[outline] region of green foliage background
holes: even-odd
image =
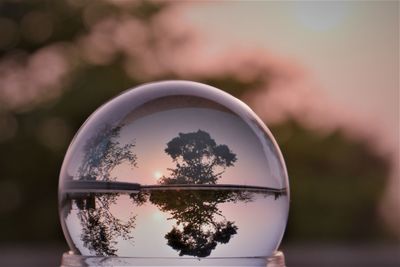
[[[58,175],[66,149],[73,136],[84,121],[97,107],[126,89],[150,80],[175,79],[188,79],[206,83],[218,87],[239,98],[246,92],[257,88],[259,77],[244,82],[233,75],[225,74],[208,75],[207,77],[180,77],[172,69],[152,78],[140,75],[127,75],[123,67],[123,55],[117,55],[113,61],[105,65],[95,65],[85,62],[79,62],[62,85],[63,94],[55,101],[50,101],[25,109],[10,109],[0,100],[0,117],[11,116],[17,123],[18,129],[14,135],[0,141],[0,241],[47,241],[64,240],[58,220],[57,201]],[[268,125],[279,143],[288,167],[291,186],[291,211],[285,241],[348,241],[365,242],[392,240],[392,234],[387,232],[379,216],[377,208],[383,193],[389,170],[388,160],[376,154],[368,148],[368,144],[347,139],[339,129],[327,135],[306,128],[293,118],[278,125]],[[9,54],[21,51],[31,54],[48,45],[60,42],[70,42],[89,31],[83,20],[84,5],[95,4],[82,0],[78,6],[69,4],[77,1],[38,1],[1,1],[0,6],[0,17],[10,19],[18,25],[27,13],[37,10],[49,12],[53,20],[53,31],[50,37],[40,42],[33,42],[23,38],[9,46],[4,46],[0,52],[1,61]],[[121,13],[140,19],[145,25],[174,2],[141,2],[130,8],[119,8],[105,1],[95,1],[101,15],[98,19]],[[55,118],[68,125],[68,130],[56,127],[45,133],[39,132],[40,125]],[[6,131],[7,124],[0,124],[0,131]],[[269,77],[268,72],[263,77]]]

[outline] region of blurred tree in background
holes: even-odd
[[[174,59],[193,45],[191,33],[167,20],[167,13],[177,3],[160,1],[55,1],[37,0],[33,1],[1,1],[0,6],[0,222],[1,241],[46,241],[63,240],[57,212],[57,187],[59,171],[69,142],[84,120],[99,106],[123,90],[145,82],[166,79],[185,79],[194,80],[218,87],[239,98],[250,92],[260,90],[260,84],[266,90],[279,69],[261,69],[251,65],[242,66],[244,72],[254,72],[251,76],[244,78],[227,68],[226,72],[185,72]],[[339,129],[328,134],[309,129],[294,117],[286,121],[268,125],[280,145],[288,167],[291,185],[292,201],[286,241],[352,240],[357,241],[391,240],[391,233],[387,233],[377,210],[378,202],[382,196],[389,170],[388,161],[372,151],[367,144],[348,139]]]

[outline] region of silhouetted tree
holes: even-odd
[[[126,144],[122,146],[115,140],[119,137],[122,126],[118,126],[113,128],[106,124],[102,129],[97,132],[92,138],[88,140],[83,148],[85,154],[78,172],[78,180],[97,180],[108,181],[113,180],[110,173],[117,166],[126,161],[135,166],[136,164],[137,156],[130,150],[136,145],[133,143]]]
[[[237,232],[238,227],[233,222],[226,220],[217,206],[220,203],[242,200],[251,201],[251,195],[235,191],[201,190],[184,190],[182,191],[162,191],[152,192],[149,200],[163,211],[170,213],[177,223],[170,232],[165,235],[169,246],[178,251],[180,256],[187,255],[198,257],[208,257],[219,243],[227,243]],[[167,143],[166,153],[171,156],[176,165],[175,169],[169,169],[171,173],[170,177],[162,177],[158,183],[162,184],[215,184],[224,172],[226,167],[232,166],[237,159],[235,154],[231,152],[227,145],[217,145],[207,132],[199,130],[197,132],[181,133]]]
[[[57,175],[71,137],[68,133],[76,132],[81,124],[97,107],[126,88],[156,79],[178,79],[195,80],[223,89],[239,98],[261,89],[267,91],[277,78],[287,77],[279,64],[270,64],[267,69],[259,69],[257,62],[250,61],[246,70],[251,74],[244,79],[227,68],[203,73],[178,75],[177,69],[163,61],[157,62],[131,58],[122,53],[116,55],[115,60],[103,65],[84,59],[85,50],[81,45],[82,37],[87,38],[98,22],[138,21],[150,36],[144,48],[148,55],[161,55],[159,59],[165,58],[165,53],[171,53],[171,49],[165,49],[165,42],[169,40],[172,47],[178,51],[191,45],[190,31],[177,30],[182,35],[173,35],[173,27],[166,27],[166,16],[177,1],[132,1],[132,6],[120,5],[120,1],[60,1],[46,0],[26,1],[2,0],[0,6],[1,23],[7,30],[0,30],[2,44],[0,62],[3,67],[16,66],[15,70],[9,71],[12,87],[2,86],[4,93],[0,98],[0,157],[1,181],[15,183],[23,192],[20,205],[11,212],[5,211],[0,215],[8,219],[0,220],[0,228],[8,231],[2,231],[1,240],[5,242],[32,241],[63,241],[61,235],[57,216],[51,216],[57,212],[57,204],[54,200],[54,193],[57,187]],[[303,121],[292,117],[278,125],[270,123],[270,127],[280,145],[292,177],[293,199],[291,213],[286,238],[297,241],[344,240],[377,242],[388,239],[397,242],[394,235],[386,226],[379,213],[379,206],[386,187],[390,171],[389,158],[370,149],[372,145],[368,141],[349,138],[341,131],[321,134],[312,127],[306,127]],[[47,90],[37,94],[30,89],[26,94],[26,87],[16,85],[14,81],[19,69],[25,66],[33,71],[29,76],[37,77],[37,68],[28,67],[35,61],[25,57],[45,53],[52,63],[58,56],[46,53],[60,46],[67,49],[73,68],[67,80],[60,83],[64,90]],[[50,118],[58,118],[65,122],[69,131],[55,137],[62,141],[56,150],[49,149],[48,143],[37,137],[40,124]],[[25,26],[34,17],[52,29],[47,39],[29,38],[33,35],[43,36],[43,28]],[[150,62],[156,71],[164,65],[170,72],[154,76],[143,75],[140,66],[148,66]],[[35,218],[39,209],[48,216],[41,216],[41,223],[26,224],[26,218]],[[29,100],[27,105],[19,106],[17,110],[9,110],[24,97]],[[13,132],[7,118],[17,126],[14,137],[7,137],[7,133]],[[34,103],[43,103],[42,98],[50,100],[49,105],[39,107]],[[37,186],[38,179],[32,179],[33,172],[45,186]],[[9,88],[21,87],[21,94]],[[337,218],[348,218],[338,225]],[[44,60],[49,68],[54,69],[53,65]],[[138,66],[138,71],[132,71],[132,66]],[[54,95],[59,95],[58,102],[53,99]],[[78,54],[78,60],[69,55]],[[343,203],[353,203],[344,208]],[[320,211],[330,211],[321,216]],[[138,49],[138,54],[143,55],[142,49]],[[99,48],[87,51],[95,53]],[[75,67],[79,60],[82,66]],[[123,47],[133,48],[127,45],[117,45]],[[123,27],[130,31],[133,27]],[[40,81],[37,86],[43,88]],[[128,37],[126,44],[131,42]]]
[[[172,172],[170,177],[163,177],[159,180],[161,184],[215,184],[224,172],[226,167],[233,166],[237,159],[235,154],[231,152],[227,145],[217,145],[214,139],[212,139],[208,133],[199,129],[197,132],[183,133],[179,133],[179,136],[174,138],[167,143],[166,153],[171,156],[176,165],[175,169],[168,169]]]
[[[230,241],[231,236],[237,233],[237,228],[232,222],[228,221],[224,221],[214,225],[214,229],[210,230],[206,230],[198,226],[200,225],[187,224],[183,226],[183,231],[175,227],[164,237],[168,240],[168,245],[174,249],[181,252],[179,254],[180,256],[187,255],[198,257],[206,257],[210,255],[212,251],[216,248],[218,242],[222,243],[226,243]]]
[[[156,191],[151,193],[150,197],[150,201],[154,204],[159,207],[161,211],[169,212],[172,218],[176,220],[177,225],[168,233],[164,236],[168,241],[168,245],[179,252],[180,256],[187,255],[199,257],[208,257],[216,247],[218,243],[228,243],[232,236],[237,234],[238,227],[232,221],[228,221],[218,208],[217,205],[223,203],[241,201],[252,201],[252,197],[253,193],[236,191],[200,190],[195,191],[191,190],[171,191]]]
[[[81,239],[83,241],[83,245],[98,256],[116,256],[117,249],[114,247],[117,243],[116,238],[122,238],[125,240],[131,240],[134,238],[130,233],[135,226],[136,216],[131,216],[127,222],[123,222],[112,214],[110,210],[110,205],[115,204],[119,194],[90,194],[85,196],[75,197],[74,201],[78,209],[77,216],[81,223],[82,228]]]
[[[133,204],[137,205],[135,206],[140,206],[147,202],[149,198],[150,193],[142,191],[141,191],[137,193],[133,193],[129,194],[129,196],[132,200]]]

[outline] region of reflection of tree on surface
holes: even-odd
[[[230,191],[206,190],[184,190],[182,191],[164,191],[152,192],[149,200],[163,211],[170,213],[177,223],[170,232],[165,235],[169,246],[178,251],[180,256],[187,255],[199,257],[208,257],[219,243],[228,243],[233,235],[237,234],[238,227],[233,222],[226,219],[218,208],[217,204],[238,201],[251,201],[251,195],[245,193]],[[176,164],[176,168],[170,169],[171,173],[170,177],[163,176],[160,180],[160,184],[215,184],[227,167],[232,166],[237,159],[235,154],[231,152],[227,145],[217,145],[207,132],[200,130],[196,132],[182,133],[167,143],[166,153],[170,155]]]
[[[217,180],[221,177],[226,167],[232,166],[237,159],[235,154],[231,152],[227,145],[217,145],[214,139],[212,139],[208,133],[199,129],[197,132],[183,133],[179,133],[179,136],[174,138],[167,143],[166,153],[171,156],[176,165],[175,169],[168,169],[172,172],[170,177],[163,177],[159,180],[161,184],[216,184]]]
[[[228,221],[218,208],[217,205],[221,203],[244,201],[252,201],[252,193],[239,191],[203,190],[191,191],[193,190],[183,190],[179,191],[156,191],[151,193],[150,197],[150,201],[157,206],[164,212],[168,212],[172,215],[171,219],[175,219],[177,224],[165,237],[168,241],[168,245],[179,252],[180,256],[187,255],[199,257],[206,257],[210,255],[211,251],[215,249],[218,243],[228,243],[233,235],[237,234],[238,227],[232,221]]]
[[[135,206],[139,206],[149,201],[162,211],[171,214],[171,219],[175,220],[176,224],[165,236],[168,245],[179,252],[180,256],[208,257],[217,245],[229,243],[231,238],[238,233],[238,227],[224,216],[217,205],[225,203],[248,202],[253,201],[254,192],[234,189],[207,189],[203,187],[199,190],[176,190],[172,188],[147,191],[144,186],[139,192],[129,194]],[[236,155],[225,145],[217,145],[207,132],[199,130],[196,132],[181,134],[168,142],[166,151],[176,163],[176,169],[170,169],[171,175],[160,179],[160,185],[176,185],[180,184],[209,185],[217,186],[217,181],[224,172],[226,167],[234,165],[237,160]],[[110,210],[111,205],[116,204],[119,194],[111,193],[96,193],[84,194],[74,193],[72,198],[73,202],[78,209],[77,216],[82,226],[81,238],[83,245],[98,256],[116,256],[118,251],[116,247],[119,239],[132,240],[131,230],[135,228],[135,216],[131,216],[126,222],[114,216]],[[129,149],[134,145],[129,144],[122,147],[112,139],[119,136],[120,127],[108,131],[104,131],[85,145],[87,163],[81,167],[83,177],[92,177],[93,173],[105,180],[110,180],[109,172],[122,161],[130,160],[134,165],[136,158]],[[96,156],[95,152],[102,153],[104,160]],[[115,161],[109,158],[116,156]]]
[[[121,238],[127,240],[132,240],[133,238],[130,233],[130,230],[135,227],[135,216],[131,216],[126,223],[114,216],[110,210],[110,206],[116,203],[119,194],[91,194],[74,194],[70,196],[78,209],[77,216],[81,223],[82,227],[81,239],[84,246],[97,255],[102,256],[115,256],[117,251],[115,247],[117,238]],[[111,171],[117,166],[126,161],[132,165],[136,165],[137,156],[130,150],[136,145],[133,143],[122,145],[116,140],[120,136],[120,132],[123,126],[112,127],[109,125],[104,125],[104,127],[97,131],[91,138],[87,140],[83,148],[84,154],[81,165],[78,170],[78,180],[101,181],[112,181],[117,178],[111,177]],[[65,208],[66,213],[70,213],[71,206]]]
[[[83,245],[98,256],[115,256],[117,251],[115,247],[117,243],[116,239],[121,238],[125,240],[132,240],[134,236],[131,236],[130,232],[135,226],[135,222],[136,216],[131,216],[126,223],[124,222],[114,216],[110,210],[110,206],[116,203],[119,194],[87,194],[87,195],[74,198],[74,201],[78,209],[77,216],[81,223],[82,227],[81,240],[83,241]]]
[[[137,158],[135,154],[133,154],[131,150],[136,144],[131,143],[121,146],[119,142],[115,140],[119,137],[122,126],[118,126],[113,128],[106,124],[102,129],[97,132],[97,134],[87,141],[83,148],[84,152],[84,157],[81,165],[78,171],[78,180],[95,180],[108,181],[116,179],[111,177],[110,172],[117,166],[126,161],[135,166]]]

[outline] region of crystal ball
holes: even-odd
[[[280,151],[270,131],[247,105],[230,95],[211,86],[189,81],[165,81],[145,84],[124,92],[97,109],[80,128],[69,147],[62,166],[59,183],[59,210],[62,229],[72,253],[84,256],[162,258],[215,258],[266,257],[271,256],[280,244],[286,224],[289,205],[289,188],[286,168]]]

